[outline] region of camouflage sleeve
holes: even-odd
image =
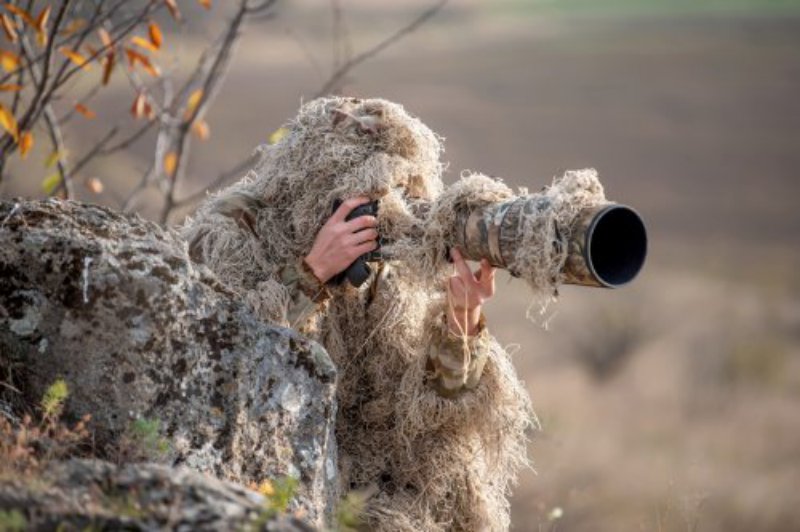
[[[481,315],[477,333],[470,337],[453,334],[449,329],[443,313],[442,319],[434,334],[428,349],[427,367],[429,374],[429,381],[435,390],[440,396],[452,398],[457,396],[464,391],[474,389],[478,384],[489,354],[490,336],[485,325],[485,317]]]
[[[286,313],[286,318],[290,326],[294,327],[303,321],[322,303],[330,297],[330,293],[326,287],[314,274],[302,259],[295,263],[291,263],[281,268],[279,272],[279,278],[282,284],[287,287],[290,295]]]

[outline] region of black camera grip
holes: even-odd
[[[360,256],[343,271],[332,278],[329,283],[336,285],[340,285],[346,278],[353,287],[360,287],[369,277],[371,273],[371,268],[366,262],[376,255],[376,250]],[[374,200],[370,202],[355,208],[346,216],[346,221],[365,215],[377,216],[378,206],[378,200]],[[336,211],[342,203],[342,199],[336,199],[333,204],[332,213]]]

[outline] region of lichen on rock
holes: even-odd
[[[64,415],[75,418],[90,413],[96,456],[115,460],[121,438],[135,420],[156,419],[169,447],[162,460],[168,464],[181,465],[244,485],[287,475],[299,477],[300,485],[294,507],[303,509],[311,522],[322,523],[338,497],[335,479],[329,479],[330,464],[337,462],[333,433],[335,368],[323,348],[290,330],[262,323],[205,268],[190,261],[184,241],[175,233],[140,218],[81,203],[49,200],[0,202],[0,369],[8,386],[0,387],[0,399],[17,415],[34,410],[43,391],[57,378],[63,378],[71,388]]]

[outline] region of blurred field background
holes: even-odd
[[[631,286],[615,291],[566,287],[547,316],[526,320],[528,301],[523,284],[502,277],[499,294],[487,310],[490,327],[503,344],[517,344],[516,365],[528,385],[543,427],[529,447],[537,470],[525,472],[512,500],[515,531],[619,530],[800,531],[800,152],[800,2],[792,0],[497,0],[452,2],[421,28],[349,74],[346,94],[395,99],[445,137],[450,182],[464,169],[479,170],[535,191],[568,168],[597,167],[609,198],[636,207],[648,223],[652,243],[645,271]],[[331,3],[306,0],[280,3],[276,17],[249,25],[220,96],[210,114],[211,140],[194,148],[185,193],[191,193],[246,156],[314,93],[328,76],[336,54],[331,41]],[[341,0],[348,38],[338,49],[358,54],[394,31],[432,3],[424,1],[380,2]],[[105,180],[105,191],[98,196],[81,189],[81,198],[117,206],[153,156],[152,140],[145,139],[126,154],[88,169]],[[217,2],[211,14],[187,8],[188,24],[174,36],[175,71],[191,67],[197,53],[224,20],[233,3]],[[42,162],[12,165],[2,196],[41,195]],[[122,82],[103,92],[94,109],[109,120],[127,113],[134,92]],[[91,146],[101,130],[98,121],[88,121],[67,140],[78,152]],[[150,191],[137,205],[137,211],[153,218],[160,208],[158,192]]]

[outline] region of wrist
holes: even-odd
[[[312,256],[308,255],[303,259],[303,263],[307,270],[316,277],[320,284],[324,284],[333,276],[326,272],[324,268],[322,268]]]
[[[480,332],[480,328],[482,312],[481,305],[471,308],[461,308],[449,307],[447,314],[447,325],[450,332],[455,335],[462,336],[474,336]]]

